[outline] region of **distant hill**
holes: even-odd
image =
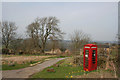
[[[117,41],[94,41],[92,42],[103,43],[113,43],[117,44],[119,42]]]
[[[119,42],[117,41],[93,41],[91,42],[103,43],[113,43],[117,44]],[[63,42],[71,43],[70,42],[72,41],[70,40],[63,40]]]

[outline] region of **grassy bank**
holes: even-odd
[[[58,62],[57,64],[59,64],[59,67],[54,66],[54,65],[45,69],[42,71],[31,76],[31,78],[72,78],[77,75],[81,75],[86,74],[91,72],[85,71],[83,69],[83,65],[81,64],[80,66],[72,65],[69,61],[71,60],[67,59],[67,60],[63,60]],[[47,70],[51,68],[55,70],[55,72],[48,72]],[[60,62],[65,61],[62,63]]]
[[[39,62],[39,61],[31,61],[33,62],[28,62],[24,64],[18,64],[16,63],[12,65],[4,64],[2,64],[2,70],[14,70],[23,68],[31,66],[29,65],[32,64]],[[43,59],[42,61],[41,59],[41,63],[45,61],[45,59]]]
[[[24,64],[15,64],[12,66],[6,65],[8,64],[3,64],[2,66],[2,70],[14,70],[23,68],[27,67],[32,63],[28,63]]]

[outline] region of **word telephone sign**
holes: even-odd
[[[84,61],[83,66],[83,67],[85,71],[90,71],[98,69],[97,68],[97,45],[91,44],[86,44],[88,45],[84,45],[84,54],[83,61],[84,59],[83,63]]]

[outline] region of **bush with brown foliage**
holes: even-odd
[[[55,69],[51,68],[47,69],[47,72],[55,72]]]
[[[73,64],[75,64],[79,66],[81,65],[79,64],[83,64],[83,57],[81,56],[75,56],[73,59]]]

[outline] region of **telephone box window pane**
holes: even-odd
[[[95,64],[95,60],[96,50],[93,50],[92,55],[92,60],[93,64]]]
[[[91,48],[89,47],[84,47],[87,48]]]
[[[97,47],[93,47],[91,48],[95,48]]]
[[[89,50],[85,50],[85,57],[88,58],[89,54]]]
[[[85,50],[85,67],[88,68],[88,60],[89,54],[89,50]]]
[[[89,50],[85,50],[85,57],[88,57],[89,53]]]

